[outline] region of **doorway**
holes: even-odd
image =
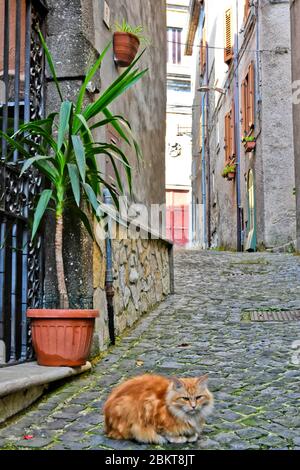
[[[257,247],[257,241],[256,218],[256,211],[255,188],[255,183],[253,170],[249,170],[247,180],[247,199],[248,211],[247,234],[247,238],[245,246],[245,251],[251,252],[256,251]]]

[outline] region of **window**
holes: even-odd
[[[189,93],[191,92],[191,82],[187,80],[181,80],[169,78],[168,79],[167,87],[168,91],[172,91],[184,93],[184,92]]]
[[[200,75],[203,76],[205,72],[206,64],[207,45],[206,34],[206,25],[204,25],[202,31],[202,38],[200,44]]]
[[[249,134],[254,127],[255,121],[255,73],[254,64],[253,62],[249,65],[247,74],[241,85],[241,104],[242,126],[242,137]]]
[[[233,57],[233,50],[232,29],[232,9],[230,9],[225,12],[225,38],[224,58],[224,62],[229,65],[232,61]]]
[[[235,146],[235,121],[234,106],[234,102],[232,102],[232,106],[230,111],[225,115],[225,150],[225,163],[227,164],[231,162],[234,158],[236,153]]]
[[[9,10],[8,17],[9,21],[6,32],[7,33],[9,45],[8,50],[8,74],[14,77],[15,73],[16,59],[16,18],[17,2],[15,0],[9,2]],[[22,81],[24,79],[25,63],[25,45],[26,39],[25,34],[26,0],[22,0],[19,4],[20,13],[19,14],[19,23],[20,21],[19,29],[20,39],[19,37],[20,44],[19,59],[20,77]],[[4,30],[5,24],[5,1],[0,0],[0,78],[4,72],[4,50],[5,34]]]
[[[181,64],[182,54],[182,29],[180,28],[175,28],[171,27],[167,29],[167,34],[168,48],[167,46],[168,55],[167,59],[168,63],[177,64]]]

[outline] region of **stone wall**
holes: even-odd
[[[128,327],[130,327],[143,315],[164,299],[172,290],[172,247],[168,242],[161,240],[120,238],[112,241],[113,278],[115,334],[119,335]],[[95,345],[96,350],[102,350],[106,348],[109,341],[108,322],[105,288],[105,268],[106,262],[105,241],[95,246],[94,255],[94,270],[96,274],[94,278],[94,306],[100,310],[100,317],[97,321],[96,326]]]

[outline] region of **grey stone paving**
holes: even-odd
[[[243,254],[192,251],[178,253],[175,260],[176,272],[176,293],[141,321],[118,346],[111,349],[109,355],[96,365],[92,372],[76,379],[47,396],[24,415],[0,430],[0,448],[55,449],[136,449],[151,448],[159,451],[160,447],[142,446],[132,442],[112,441],[104,436],[102,406],[111,388],[123,379],[146,372],[192,376],[209,372],[211,389],[215,395],[215,412],[210,418],[203,435],[197,444],[165,446],[169,449],[300,449],[300,366],[294,342],[300,340],[300,321],[289,322],[253,323],[247,321],[247,311],[264,308],[283,309],[300,307],[300,258],[292,255],[267,253]],[[26,434],[34,435],[34,439],[27,441],[22,438]]]

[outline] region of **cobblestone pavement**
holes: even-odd
[[[45,397],[29,411],[8,426],[0,430],[0,448],[57,449],[161,449],[129,442],[112,441],[104,436],[102,406],[111,388],[121,380],[145,372],[191,376],[210,372],[210,389],[215,393],[215,412],[210,418],[203,435],[197,444],[165,446],[169,449],[300,449],[300,373],[300,351],[294,349],[300,339],[300,322],[285,322],[255,323],[247,321],[247,310],[268,308],[277,309],[300,308],[300,258],[292,255],[263,253],[247,254],[190,251],[177,253],[176,258],[176,293],[146,317],[88,374],[72,381]],[[31,434],[35,437],[28,442],[23,439],[24,434]]]

